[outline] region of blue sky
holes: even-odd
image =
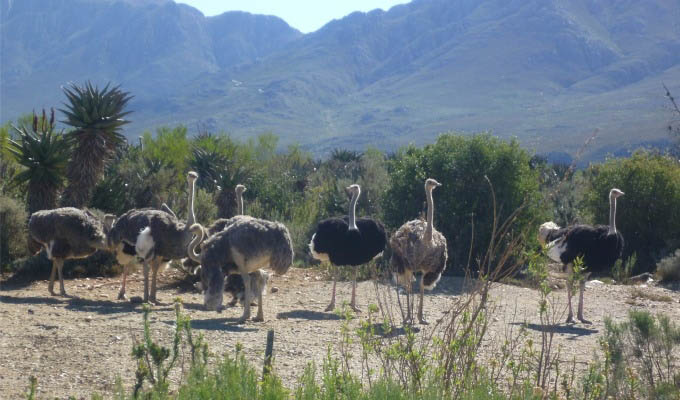
[[[175,0],[179,3],[188,4],[200,10],[206,16],[218,15],[226,11],[238,10],[258,14],[275,15],[285,20],[288,24],[304,33],[312,32],[318,29],[331,20],[341,18],[355,11],[369,11],[377,8],[388,9],[392,6],[409,2],[409,0]]]

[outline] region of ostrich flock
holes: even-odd
[[[194,210],[195,183],[199,176],[194,172],[188,172],[188,185],[187,222],[180,220],[170,208],[163,204],[160,209],[132,209],[117,217],[107,214],[102,221],[88,211],[70,207],[39,211],[32,214],[28,225],[30,238],[44,248],[52,267],[48,289],[55,296],[54,283],[58,272],[61,296],[66,295],[62,271],[64,260],[88,257],[98,250],[113,252],[119,264],[124,266],[118,299],[126,300],[126,280],[131,266],[136,263],[143,264],[144,286],[143,302],[157,303],[157,275],[171,260],[180,260],[201,277],[198,286],[204,293],[205,309],[219,311],[223,308],[223,293],[227,291],[233,295],[232,306],[239,299],[245,308],[237,323],[242,323],[249,319],[251,303],[257,296],[258,311],[253,321],[264,321],[263,296],[269,276],[268,268],[278,275],[285,274],[292,264],[294,255],[289,229],[281,223],[244,215],[243,196],[246,186],[236,185],[237,215],[228,219],[219,219],[206,228],[196,221]],[[412,323],[412,287],[416,274],[420,275],[418,315],[419,324],[427,324],[423,314],[424,291],[435,287],[446,267],[447,259],[447,241],[443,234],[434,228],[434,189],[443,185],[434,179],[427,179],[424,185],[427,208],[426,220],[414,219],[403,224],[389,239],[393,279],[406,289],[407,311],[404,323]],[[333,286],[331,300],[325,311],[334,310],[338,267],[360,266],[381,255],[388,243],[386,231],[382,223],[371,217],[356,217],[356,206],[361,193],[360,185],[354,184],[346,188],[350,199],[348,215],[326,219],[319,222],[309,244],[312,257],[323,262],[329,262],[333,269]],[[624,193],[613,188],[609,195],[611,211],[609,225],[576,225],[562,229],[551,221],[540,225],[538,236],[541,243],[547,246],[549,258],[568,267],[580,256],[591,270],[607,269],[622,255],[623,239],[615,224],[616,199]],[[577,318],[584,323],[589,323],[583,316],[583,299],[585,281],[581,279]],[[350,307],[360,313],[356,298],[356,267],[354,274]],[[570,289],[568,289],[569,311],[567,322],[573,322]]]

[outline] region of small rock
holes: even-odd
[[[34,311],[33,310],[29,308],[28,310],[28,314],[34,314]]]
[[[85,316],[85,320],[88,322],[91,322],[93,320],[92,316],[88,316],[86,318]]]
[[[279,288],[277,287],[272,287],[270,291],[271,293],[275,293],[279,291]]]

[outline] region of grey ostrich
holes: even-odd
[[[148,225],[138,233],[135,244],[135,252],[138,258],[144,263],[144,301],[157,302],[156,291],[157,273],[161,266],[171,260],[185,258],[187,246],[193,237],[190,228],[195,222],[194,204],[195,192],[195,182],[198,177],[197,173],[190,171],[187,177],[189,187],[188,216],[187,222],[185,223],[176,218],[172,218],[169,214],[161,212],[152,214],[148,218]],[[149,263],[151,267],[151,287],[149,291]]]
[[[126,280],[129,273],[130,269],[137,261],[135,249],[135,243],[140,231],[147,226],[152,215],[160,213],[166,213],[172,218],[176,218],[175,214],[164,202],[159,210],[151,208],[134,209],[130,210],[118,217],[114,223],[109,236],[110,245],[115,254],[118,264],[123,266],[120,289],[118,295],[118,299],[122,300],[126,298]]]
[[[427,220],[417,219],[405,223],[394,233],[390,240],[390,245],[392,250],[391,265],[397,282],[407,287],[407,314],[406,321],[411,321],[411,299],[413,274],[419,272],[423,273],[420,282],[420,300],[418,310],[418,319],[421,324],[428,324],[423,315],[423,305],[424,289],[430,290],[435,287],[446,267],[447,257],[447,240],[433,225],[434,207],[432,193],[435,188],[442,185],[434,179],[426,179],[425,184],[425,191],[427,202]]]
[[[244,209],[243,194],[247,189],[243,184],[237,184],[235,188],[235,194],[237,205],[236,216],[229,218],[221,218],[213,222],[204,233],[204,240],[209,237],[223,230],[239,219],[250,218],[244,214]],[[242,304],[245,291],[244,283],[240,275],[232,274],[228,274],[230,267],[223,268],[227,276],[225,284],[225,291],[231,293],[233,297],[229,305],[234,306],[240,299]],[[269,277],[266,271],[261,270],[250,273],[251,283],[251,290],[259,296],[266,288],[266,283]],[[200,274],[201,266],[190,258],[183,259],[183,264],[186,269],[192,271],[194,275]],[[204,289],[200,281],[195,287],[202,292]]]
[[[204,295],[204,303],[207,309],[214,310],[221,308],[224,288],[224,268],[230,274],[240,274],[243,280],[245,292],[244,311],[237,323],[244,323],[250,316],[250,309],[252,296],[251,289],[251,274],[263,268],[269,267],[278,275],[285,274],[292,264],[294,255],[291,238],[288,229],[281,223],[248,217],[241,218],[206,240],[201,245],[202,249],[200,255],[196,253],[196,248],[203,239],[205,229],[199,224],[194,224],[190,229],[196,236],[189,245],[188,250],[189,257],[202,265],[201,272],[201,279],[205,290]],[[258,312],[255,321],[264,321],[262,295],[261,291],[258,295]]]
[[[57,270],[59,275],[60,285],[60,294],[65,297],[66,293],[64,286],[62,269],[64,260],[85,258],[93,254],[98,250],[110,250],[109,243],[107,236],[107,232],[113,222],[114,216],[106,214],[104,224],[100,221],[90,212],[71,207],[64,207],[51,210],[43,210],[33,213],[29,220],[28,226],[30,237],[45,249],[47,256],[52,262],[52,267],[48,289],[51,295],[56,295],[53,289]]]

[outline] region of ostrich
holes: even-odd
[[[235,188],[235,194],[237,205],[237,215],[230,218],[221,218],[213,222],[204,233],[205,237],[209,237],[224,230],[228,226],[232,224],[237,220],[244,218],[251,218],[244,215],[244,209],[243,194],[247,189],[243,184],[237,184]],[[224,272],[227,276],[225,286],[225,291],[232,294],[233,298],[229,305],[235,305],[238,300],[244,296],[245,288],[242,278],[238,275],[227,275],[230,267],[226,267]],[[257,285],[253,284],[252,289],[254,294],[258,294],[264,290],[268,276],[265,271],[261,270],[251,273],[251,281],[260,283]],[[184,267],[195,275],[199,275],[201,266],[190,258],[185,258],[182,262]],[[195,286],[201,291],[205,289],[200,283]],[[262,277],[266,275],[266,280]]]
[[[110,238],[111,246],[115,251],[117,263],[123,266],[123,271],[121,279],[121,284],[118,296],[119,301],[126,299],[126,279],[132,264],[136,262],[136,254],[135,247],[136,239],[140,231],[148,225],[149,218],[153,215],[160,212],[166,212],[171,218],[176,218],[175,214],[164,202],[159,211],[151,208],[133,209],[128,211],[117,218],[111,230]]]
[[[312,237],[309,246],[313,258],[322,261],[328,261],[335,266],[358,266],[366,263],[382,254],[386,244],[386,233],[382,223],[370,218],[356,218],[356,204],[361,192],[359,184],[353,184],[345,189],[352,195],[349,208],[349,216],[341,218],[336,217],[323,220],[318,224],[316,231]],[[361,312],[356,305],[356,267],[353,276],[352,294],[350,307],[356,312]],[[331,301],[325,311],[332,311],[335,307],[335,298],[337,277],[334,273]]]
[[[43,210],[33,213],[29,220],[28,227],[31,238],[45,248],[47,256],[52,262],[52,267],[48,289],[51,295],[56,295],[53,290],[57,270],[58,272],[60,284],[60,294],[65,297],[66,293],[64,286],[62,268],[65,259],[76,259],[85,258],[93,254],[98,250],[110,250],[107,234],[115,216],[106,215],[104,225],[90,212],[71,207],[65,207],[49,210]]]
[[[418,309],[418,319],[421,324],[428,324],[423,317],[423,303],[424,289],[430,290],[435,287],[446,267],[447,257],[447,239],[433,227],[434,208],[432,194],[433,190],[442,185],[434,179],[426,179],[425,184],[425,191],[427,202],[427,222],[420,219],[412,220],[402,225],[393,235],[390,240],[392,252],[391,262],[396,280],[407,286],[407,313],[406,322],[411,320],[411,313],[410,296],[412,292],[412,277],[415,272],[422,272],[420,283],[420,301]]]
[[[566,228],[566,232],[559,238],[549,243],[548,248],[548,256],[554,261],[563,263],[565,267],[569,269],[569,274],[574,272],[569,267],[576,257],[582,256],[586,267],[591,271],[596,270],[601,271],[610,268],[615,261],[621,257],[624,244],[623,236],[617,231],[615,222],[616,210],[616,199],[624,194],[620,189],[612,188],[609,194],[610,208],[609,225],[576,225]],[[579,292],[578,319],[584,323],[591,323],[583,318],[583,299],[585,287],[585,278],[579,282]],[[571,301],[571,286],[567,284],[568,294],[568,305],[569,309],[567,323],[573,322],[573,315]]]
[[[239,273],[243,280],[245,288],[244,314],[239,318],[238,323],[244,323],[250,316],[250,310],[252,295],[250,274],[268,266],[278,275],[285,274],[292,264],[294,255],[291,238],[288,229],[280,223],[249,217],[240,219],[201,243],[206,230],[199,224],[195,224],[191,227],[191,231],[195,236],[189,245],[188,252],[190,258],[201,264],[201,279],[205,290],[204,295],[204,305],[209,310],[218,310],[222,305],[224,286],[224,277],[223,268],[227,268],[229,274]],[[258,296],[258,311],[255,321],[264,321],[263,311],[262,292]],[[200,255],[195,252],[199,242],[202,248]]]
[[[135,243],[135,252],[144,265],[144,300],[149,299],[153,302],[157,302],[156,295],[156,289],[157,273],[161,266],[171,260],[185,258],[187,246],[193,237],[190,228],[195,222],[194,204],[195,192],[195,182],[198,177],[197,173],[190,171],[187,178],[189,188],[188,211],[188,219],[186,224],[166,213],[155,213],[149,216],[148,225],[140,231]],[[151,287],[149,291],[149,264],[151,264]]]

